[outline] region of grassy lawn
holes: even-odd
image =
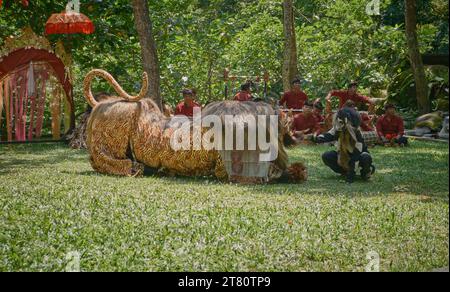
[[[52,145],[0,146],[0,271],[64,271],[67,263],[66,254],[70,252],[81,253],[81,270],[88,271],[363,271],[369,262],[366,257],[369,252],[376,252],[380,255],[381,271],[428,271],[449,265],[449,153],[447,145],[414,142],[409,149],[377,148],[371,150],[379,173],[368,183],[358,182],[349,186],[322,165],[319,155],[329,147],[302,147],[289,151],[292,159],[306,162],[309,168],[310,180],[304,185],[245,186],[222,184],[208,178],[119,178],[94,174],[88,162],[88,154],[83,151],[74,151],[61,144]]]

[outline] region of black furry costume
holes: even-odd
[[[323,154],[322,158],[325,164],[335,172],[346,176],[347,182],[353,183],[356,175],[356,163],[359,163],[359,167],[361,168],[361,177],[365,180],[369,179],[371,175],[375,172],[375,168],[372,163],[372,158],[365,143],[360,130],[361,120],[359,113],[352,108],[344,108],[337,113],[334,119],[333,128],[327,133],[316,137],[316,142],[323,143],[338,141],[338,151],[330,151]]]

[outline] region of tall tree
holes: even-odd
[[[405,14],[406,32],[407,42],[409,50],[409,56],[414,75],[416,88],[416,94],[418,105],[419,111],[423,114],[429,113],[431,108],[429,99],[427,83],[426,79],[425,70],[422,58],[418,41],[417,32],[417,5],[416,0],[405,0]]]
[[[297,54],[296,40],[295,25],[294,13],[293,2],[292,0],[284,0],[283,11],[284,9],[284,31],[285,45],[284,50],[283,73],[283,86],[285,91],[289,91],[291,88],[291,82],[294,78],[298,77]]]
[[[160,71],[156,44],[153,33],[152,22],[150,18],[148,0],[132,0],[136,28],[139,35],[144,71],[149,75],[149,90],[148,97],[153,99],[161,109],[162,106],[162,101],[160,87]]]

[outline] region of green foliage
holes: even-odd
[[[415,82],[413,73],[411,69],[404,69],[404,71],[399,69],[397,74],[393,78],[389,89],[390,93],[389,99],[398,105],[403,108],[412,109],[416,109],[416,101],[413,97],[415,93]],[[426,73],[431,99],[433,106],[433,110],[437,110],[448,111],[448,91],[445,90],[449,87],[448,76],[448,68],[439,66],[433,66],[426,69]]]
[[[248,0],[244,1],[228,0],[165,0],[161,1],[150,1],[150,12],[157,44],[161,71],[162,95],[166,103],[174,105],[181,99],[180,92],[183,87],[193,87],[197,89],[201,103],[223,99],[223,69],[230,68],[235,75],[262,75],[265,70],[271,75],[270,89],[277,94],[281,91],[281,71],[283,47],[282,2],[278,0]],[[397,82],[400,75],[408,76],[409,65],[403,26],[404,22],[403,1],[382,1],[381,16],[368,16],[365,11],[367,1],[357,0],[320,0],[316,1],[296,0],[295,8],[300,73],[305,81],[305,90],[313,97],[323,98],[329,90],[343,87],[351,79],[361,80],[363,92],[375,94],[387,88],[392,98],[409,99],[403,104],[415,108],[414,96],[406,94],[404,82]],[[72,52],[75,60],[74,70],[76,79],[75,87],[77,112],[83,111],[86,104],[82,95],[82,78],[91,68],[103,68],[111,72],[127,91],[134,92],[139,89],[142,70],[139,40],[135,30],[132,6],[130,0],[81,0],[81,10],[95,22],[96,33],[92,35],[50,36],[52,42],[62,39]],[[5,6],[0,12],[0,44],[5,36],[19,33],[19,28],[29,25],[38,33],[43,33],[45,21],[51,14],[64,10],[64,4],[53,1],[30,1],[30,8],[25,8],[17,1],[6,1]],[[421,1],[419,3],[419,34],[422,52],[433,53],[448,50],[448,3],[442,0]],[[109,91],[109,87],[104,82],[94,84],[96,91]],[[230,84],[232,92],[236,91],[243,80]]]

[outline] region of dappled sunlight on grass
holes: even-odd
[[[391,168],[384,168],[379,170],[378,170],[377,174],[391,174],[395,172],[395,170]]]
[[[378,147],[371,150],[378,172],[369,182],[357,181],[351,186],[323,165],[320,158],[322,153],[332,148],[324,146],[289,149],[291,160],[305,162],[309,169],[309,181],[300,185],[280,184],[244,186],[219,182],[212,178],[149,177],[141,178],[122,178],[96,174],[90,167],[86,151],[73,151],[61,145],[0,146],[0,265],[0,270],[64,270],[64,258],[67,251],[79,251],[82,255],[81,270],[196,271],[298,271],[325,270],[359,271],[365,269],[367,252],[376,251],[383,257],[382,270],[400,270],[425,271],[448,265],[448,149],[442,145],[427,143],[414,143],[411,147],[403,149]]]

